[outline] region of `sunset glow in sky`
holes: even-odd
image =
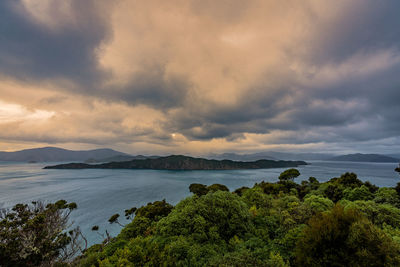
[[[108,147],[134,154],[180,153],[199,154],[233,151],[242,153],[269,150],[284,151],[397,153],[400,146],[400,1],[348,0],[329,1],[311,0],[300,1],[294,0],[219,0],[144,1],[128,0],[0,0],[0,152],[43,146],[56,146],[73,149]]]

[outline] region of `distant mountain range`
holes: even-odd
[[[387,154],[386,156],[392,157],[393,158],[400,159],[400,154]]]
[[[391,155],[371,154],[361,154],[361,153],[342,155],[337,155],[326,153],[288,153],[284,152],[266,151],[268,152],[263,152],[248,154],[225,153],[223,154],[211,154],[207,156],[207,158],[220,160],[225,159],[231,160],[246,161],[251,161],[263,159],[280,160],[300,160],[307,161],[312,160],[335,161],[363,162],[399,162],[400,155],[395,154]]]
[[[0,152],[0,161],[30,162],[51,162],[74,161],[85,161],[90,159],[95,160],[100,160],[108,158],[117,157],[125,157],[130,155],[110,149],[99,149],[83,151],[76,151],[53,147],[45,147],[43,148],[28,149],[14,152]]]
[[[81,151],[70,150],[54,147],[45,147],[43,148],[29,149],[13,152],[0,152],[0,161],[31,162],[75,162],[96,163],[119,162],[124,162],[133,160],[154,159],[161,156],[155,156],[131,155],[110,149],[100,149]],[[366,162],[399,162],[400,154],[385,155],[375,154],[359,154],[337,155],[326,153],[292,153],[269,151],[247,154],[228,153],[218,154],[209,154],[203,158],[218,160],[225,160],[249,162],[260,160],[290,160],[299,161],[322,160],[343,161]]]
[[[118,155],[116,156],[109,157],[105,158],[97,159],[92,158],[85,160],[85,163],[100,163],[115,162],[119,162],[135,160],[141,160],[149,158],[157,158],[160,156],[147,156],[139,155],[135,156],[129,155]]]
[[[206,156],[208,158],[221,160],[226,159],[230,160],[249,161],[253,161],[263,159],[269,159],[274,160],[278,159],[283,160],[327,160],[335,156],[334,154],[320,153],[288,153],[284,152],[266,151],[267,152],[262,152],[247,154],[226,153],[220,154],[210,154]]]
[[[206,157],[210,159],[220,160],[224,160],[243,161],[254,161],[264,159],[271,160],[275,160],[277,159],[265,153],[261,152],[262,153],[244,154],[229,153],[217,154],[211,154]]]
[[[364,154],[359,153],[355,154],[351,154],[338,156],[328,159],[334,161],[341,161],[362,162],[386,162],[390,163],[391,162],[395,163],[393,162],[399,163],[400,159],[383,155],[377,154]]]
[[[45,167],[45,169],[144,169],[167,170],[225,170],[248,169],[279,168],[296,167],[300,165],[307,165],[307,163],[303,161],[285,161],[263,160],[248,162],[225,160],[210,160],[202,158],[196,158],[180,155],[171,155],[171,156],[155,158],[151,158],[121,162],[114,162],[99,164],[73,163],[50,166]]]

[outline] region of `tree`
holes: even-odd
[[[206,195],[209,192],[224,191],[228,191],[229,193],[229,189],[224,185],[220,184],[213,184],[209,186],[208,186],[201,184],[194,183],[189,186],[189,191],[193,193],[198,196]]]
[[[9,210],[2,210],[0,214],[0,266],[50,266],[67,261],[79,252],[83,252],[87,245],[86,239],[82,235],[79,228],[71,229],[68,221],[70,214],[78,206],[74,203],[67,203],[64,199],[59,201],[45,205],[41,202],[32,202],[32,204],[18,204]],[[86,242],[84,246],[82,242]]]
[[[389,188],[381,187],[375,194],[375,196],[374,201],[377,203],[384,203],[389,204],[396,207],[400,208],[400,198],[395,188]]]
[[[353,189],[349,188],[348,188],[343,191],[344,197],[346,199],[351,200],[349,201],[364,200],[372,200],[374,197],[373,193],[371,193],[368,187],[364,185],[360,186],[362,187],[357,187]]]
[[[213,184],[207,187],[207,188],[209,192],[224,191],[230,192],[229,191],[228,187],[224,186],[226,185],[219,184]]]
[[[221,239],[228,240],[234,236],[240,237],[250,229],[250,214],[248,210],[248,205],[235,194],[223,191],[218,191],[212,194],[208,194],[200,198],[190,197],[179,203],[168,216],[160,220],[157,226],[158,233],[162,236],[189,236],[199,242],[209,242]]]
[[[399,181],[396,185],[395,189],[398,195],[400,196],[400,183]]]
[[[351,173],[347,172],[344,174],[340,176],[342,177],[338,178],[335,178],[331,179],[331,181],[336,183],[342,185],[347,188],[350,187],[352,188],[359,187],[364,184],[363,183],[363,182],[356,177],[358,176],[354,173]]]
[[[207,186],[202,184],[192,183],[194,184],[190,184],[189,188],[190,189],[188,190],[196,195],[201,196],[207,194],[208,192]]]
[[[143,217],[145,217],[152,220],[157,220],[162,217],[166,216],[172,211],[173,207],[171,204],[167,203],[165,199],[161,200],[163,201],[156,201],[152,203],[149,203],[145,206],[143,206],[136,210],[136,216]]]
[[[310,221],[308,225],[303,232],[302,237],[298,240],[296,250],[296,262],[298,266],[400,266],[400,246],[390,238],[381,230],[375,226],[359,212],[354,209],[344,209],[341,205],[336,205],[331,211],[316,215]]]
[[[335,203],[342,199],[343,195],[343,191],[342,187],[336,184],[329,184],[323,191],[324,196],[325,196],[330,199]]]
[[[116,223],[121,226],[123,227],[125,226],[121,224],[118,219],[120,216],[118,213],[113,215],[109,218],[108,222],[111,224]]]
[[[137,209],[136,207],[131,207],[133,208],[127,209],[125,211],[125,216],[127,220],[132,219],[134,214],[135,213]]]
[[[296,169],[293,168],[291,169],[286,170],[280,174],[279,179],[281,181],[294,181],[292,180],[300,175],[300,172]]]
[[[242,187],[241,187],[235,190],[234,193],[240,196],[242,196],[245,191],[249,189],[249,187],[244,186]]]
[[[400,182],[398,183],[397,184],[395,188],[396,191],[399,196],[400,196]],[[399,172],[400,175],[400,163],[399,166],[394,170],[397,172]]]

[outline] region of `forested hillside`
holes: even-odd
[[[107,239],[104,243],[93,246],[76,262],[81,266],[400,266],[400,186],[393,188],[379,188],[367,182],[361,182],[354,173],[347,173],[326,183],[320,183],[313,177],[298,184],[292,180],[298,175],[294,169],[281,174],[277,183],[262,182],[251,188],[240,188],[230,193],[224,185],[210,185],[192,184],[189,189],[195,194],[183,200],[174,207],[164,201],[156,201],[138,209],[127,210],[127,215],[135,211],[136,215],[131,223],[125,226],[116,238]],[[113,223],[118,222],[118,214],[109,219]],[[102,232],[101,228],[93,227],[97,231]]]
[[[78,228],[71,229],[67,218],[78,205],[61,200],[47,205],[37,202],[16,205],[12,210],[3,210],[0,214],[0,266],[201,266],[391,266],[400,266],[400,182],[393,188],[380,188],[368,182],[363,182],[353,173],[346,173],[323,184],[313,177],[299,183],[293,181],[301,174],[295,168],[282,172],[277,183],[263,182],[256,184],[251,188],[241,187],[230,193],[226,186],[219,184],[208,185],[191,184],[189,188],[193,195],[173,206],[164,200],[153,202],[139,208],[133,207],[126,210],[124,216],[131,222],[125,226],[119,222],[120,214],[115,214],[108,219],[108,223],[121,225],[121,233],[115,237],[110,236],[106,230],[94,225],[92,230],[104,237],[104,241],[88,248],[86,240]]]

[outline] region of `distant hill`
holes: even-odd
[[[269,152],[269,154],[274,157],[278,159],[287,160],[326,160],[335,156],[334,154],[326,153],[296,153],[278,152],[273,151]]]
[[[45,167],[45,169],[145,169],[168,170],[224,170],[247,169],[277,168],[296,167],[300,165],[307,165],[307,163],[303,161],[284,161],[264,160],[260,160],[252,162],[235,161],[227,160],[210,160],[202,158],[196,158],[179,155],[173,155],[165,157],[142,159],[123,162],[115,162],[99,164],[71,163]]]
[[[135,160],[141,160],[149,158],[157,158],[160,156],[147,156],[139,155],[135,156],[127,155],[118,155],[116,156],[99,159],[95,159],[91,158],[85,161],[85,163],[100,163],[115,162],[119,162]]]
[[[212,154],[208,156],[209,159],[222,160],[244,161],[254,161],[263,159],[272,160],[276,160],[276,158],[270,156],[265,153],[242,154],[230,153],[224,153],[222,154]]]
[[[282,160],[326,160],[335,156],[333,154],[317,153],[290,153],[284,152],[266,151],[262,152],[247,154],[226,153],[220,154],[211,154],[206,157],[212,159],[222,160],[224,159],[242,161],[252,161],[264,159],[277,160],[277,159]]]
[[[329,159],[329,160],[336,161],[342,161],[361,162],[394,162],[398,163],[400,161],[399,159],[383,155],[377,154],[364,154],[358,153],[356,154],[352,154],[337,156]]]
[[[391,157],[394,158],[400,159],[400,154],[386,154],[385,156]]]
[[[89,159],[93,159],[95,160],[113,157],[122,156],[130,156],[127,154],[110,149],[99,149],[83,151],[76,151],[53,147],[45,147],[43,148],[28,149],[19,151],[11,152],[0,152],[0,161],[30,162],[49,162],[72,161],[85,161]]]

